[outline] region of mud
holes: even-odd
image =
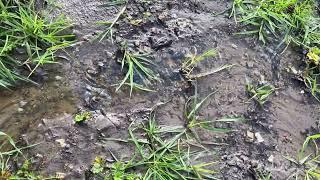
[[[265,47],[252,38],[240,37],[232,34],[240,30],[239,26],[225,14],[213,17],[213,13],[219,13],[230,7],[231,1],[181,0],[147,2],[136,0],[129,1],[127,8],[127,16],[133,20],[141,20],[140,25],[132,25],[128,19],[121,19],[116,27],[115,40],[114,44],[107,40],[101,42],[91,41],[103,28],[97,25],[97,21],[112,20],[121,8],[116,6],[108,7],[100,6],[106,1],[94,0],[89,2],[82,0],[58,0],[59,8],[52,15],[63,13],[74,23],[73,31],[79,40],[76,45],[68,50],[68,61],[62,59],[62,64],[56,68],[49,69],[47,79],[39,81],[39,86],[19,87],[11,92],[2,91],[0,95],[0,129],[11,135],[23,144],[41,143],[28,152],[38,163],[38,170],[46,174],[53,175],[57,172],[63,173],[66,179],[84,179],[96,155],[111,159],[110,150],[120,159],[128,159],[133,152],[133,148],[126,144],[110,141],[100,141],[104,138],[128,138],[127,129],[131,121],[146,121],[153,105],[163,102],[168,102],[159,107],[156,114],[159,125],[186,125],[183,116],[185,100],[195,92],[193,86],[183,78],[180,72],[181,63],[188,54],[193,53],[195,49],[200,53],[215,47],[220,54],[215,58],[204,61],[195,69],[196,73],[204,72],[228,64],[236,65],[230,69],[198,79],[195,85],[201,98],[214,91],[218,90],[202,109],[200,116],[212,120],[227,116],[243,116],[248,120],[244,123],[228,125],[236,131],[226,134],[214,134],[199,128],[201,141],[223,143],[228,145],[209,147],[218,150],[220,164],[218,177],[222,179],[257,179],[257,169],[262,172],[271,172],[273,179],[287,179],[297,167],[285,159],[286,155],[295,156],[310,129],[315,130],[319,117],[318,104],[308,93],[304,86],[285,70],[292,66],[298,66],[302,56],[294,49],[289,49],[280,56],[273,46]],[[130,49],[137,51],[153,51],[154,68],[162,81],[153,83],[151,87],[158,92],[135,92],[131,98],[126,88],[115,94],[115,86],[124,76],[116,55],[119,48],[116,44],[127,39]],[[256,82],[266,81],[273,84],[278,88],[263,110],[250,100],[245,91],[246,79]],[[80,125],[73,123],[75,113],[89,111],[94,115],[92,119]],[[151,13],[149,17],[143,16],[145,12]],[[53,69],[59,69],[57,73]],[[255,134],[251,140],[251,134]]]

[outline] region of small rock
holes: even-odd
[[[239,48],[236,46],[238,45],[233,44],[231,44],[231,47],[235,49]]]
[[[254,133],[250,131],[247,131],[246,134],[246,141],[249,142],[253,142],[254,140]]]
[[[24,107],[27,103],[26,101],[20,101],[19,104],[20,107]]]
[[[59,179],[65,179],[66,175],[65,173],[60,172],[56,172],[56,178]]]
[[[55,76],[55,80],[59,81],[63,79],[62,78],[61,76]]]
[[[256,160],[251,160],[251,166],[253,167],[257,167],[258,165],[258,161]]]
[[[67,163],[66,165],[65,163],[65,168],[70,169],[70,170],[74,169],[74,166],[71,164]]]
[[[298,71],[293,67],[290,68],[292,73],[296,75],[298,74]]]
[[[43,155],[38,153],[35,155],[37,158],[43,158]]]
[[[269,155],[268,161],[271,163],[273,163],[274,159],[274,156],[272,154],[270,157]]]
[[[246,66],[249,68],[253,68],[254,67],[254,63],[251,61],[247,62],[246,61]]]
[[[56,139],[58,140],[54,140],[59,143],[62,148],[63,146],[63,148],[67,146],[66,141],[65,143],[65,139]]]
[[[259,132],[257,132],[256,134],[255,132],[255,136],[256,138],[258,143],[260,143],[264,142],[264,140]]]

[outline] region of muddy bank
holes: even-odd
[[[181,0],[149,2],[129,1],[125,18],[121,18],[116,27],[114,45],[106,39],[100,42],[91,40],[104,28],[95,24],[99,21],[113,19],[122,6],[101,7],[105,1],[96,0],[89,2],[78,0],[65,1],[58,0],[59,8],[55,13],[64,13],[74,24],[73,30],[79,41],[74,47],[68,50],[68,60],[58,67],[61,72],[57,75],[53,72],[51,77],[39,86],[32,86],[10,92],[0,92],[0,129],[17,138],[21,138],[22,143],[42,143],[31,150],[29,154],[37,157],[38,169],[46,174],[65,173],[67,179],[85,179],[85,175],[96,156],[111,158],[110,150],[120,159],[127,159],[133,154],[133,147],[123,143],[100,140],[104,138],[128,138],[127,129],[132,121],[146,121],[152,107],[160,102],[169,102],[159,108],[156,114],[159,125],[185,125],[184,106],[188,97],[194,94],[194,88],[180,73],[181,64],[187,55],[194,53],[195,49],[200,53],[215,47],[219,53],[217,57],[201,62],[194,73],[204,72],[229,64],[234,66],[230,69],[198,79],[196,85],[200,97],[204,97],[210,93],[217,90],[202,109],[200,116],[210,120],[218,119],[225,116],[244,116],[247,122],[228,126],[235,131],[228,134],[216,134],[202,129],[198,129],[202,141],[228,144],[223,146],[209,145],[214,150],[218,150],[220,164],[218,177],[222,179],[257,179],[257,171],[271,171],[273,179],[286,179],[297,168],[284,159],[285,155],[295,156],[305,138],[305,130],[315,125],[319,118],[318,105],[308,94],[303,85],[298,83],[285,69],[301,59],[298,51],[289,48],[284,55],[277,56],[273,48],[261,46],[254,38],[248,38],[232,35],[240,30],[233,20],[228,18],[228,14],[213,16],[213,12],[221,12],[230,7],[230,1],[187,1]],[[115,94],[115,86],[124,76],[116,55],[119,48],[118,44],[126,40],[133,51],[152,51],[154,65],[153,68],[161,79],[150,86],[158,92],[135,91],[130,99],[128,87]],[[264,108],[260,108],[248,98],[245,89],[246,79],[256,82],[265,81],[274,85],[278,88]],[[73,119],[77,112],[89,111],[93,114],[93,118],[81,125],[74,124]],[[134,24],[132,20],[139,20],[140,24]]]

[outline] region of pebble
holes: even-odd
[[[24,107],[27,103],[26,101],[20,101],[19,104],[20,107]]]
[[[59,81],[63,79],[62,78],[61,76],[55,76],[55,80]]]
[[[65,173],[60,172],[56,172],[56,178],[59,179],[65,179],[66,175]]]
[[[247,62],[246,61],[246,66],[249,68],[253,68],[254,67],[254,63],[251,61]]]
[[[65,141],[65,139],[56,139],[58,140],[54,140],[59,143],[61,147],[66,147],[67,145]]]
[[[260,143],[264,142],[264,140],[259,132],[257,132],[256,134],[255,132],[255,136],[256,138],[258,143]]]
[[[273,163],[274,159],[274,156],[272,154],[270,157],[269,155],[268,161],[271,163]]]
[[[247,142],[253,142],[254,138],[254,133],[250,131],[247,131],[246,133],[247,139],[246,137]]]

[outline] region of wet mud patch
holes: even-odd
[[[41,143],[29,152],[37,157],[40,171],[51,175],[57,172],[63,172],[66,178],[85,179],[96,156],[100,156],[112,161],[112,153],[119,159],[129,160],[135,149],[127,143],[116,141],[109,139],[128,139],[127,129],[132,122],[147,122],[150,113],[155,105],[165,103],[157,108],[156,115],[158,124],[169,126],[186,126],[185,113],[185,105],[189,97],[195,94],[195,86],[200,99],[215,91],[200,111],[199,116],[212,121],[227,116],[245,117],[246,122],[226,125],[234,131],[226,134],[213,133],[202,129],[198,129],[201,141],[211,143],[208,147],[217,150],[220,158],[214,157],[221,162],[218,167],[219,173],[218,177],[222,179],[257,179],[257,170],[270,171],[274,179],[286,179],[295,169],[282,155],[294,156],[298,151],[305,138],[304,131],[314,125],[319,116],[316,103],[305,93],[301,93],[304,88],[293,83],[285,68],[300,56],[291,49],[276,62],[273,62],[275,52],[270,48],[260,45],[250,38],[240,38],[232,33],[238,32],[237,25],[224,14],[213,17],[213,13],[223,12],[231,3],[226,1],[161,1],[153,2],[129,1],[125,17],[117,23],[114,44],[106,39],[100,42],[91,40],[104,29],[95,22],[100,21],[112,20],[120,10],[120,6],[102,7],[103,1],[97,0],[89,2],[78,0],[67,1],[58,0],[60,8],[55,13],[63,13],[74,22],[74,31],[79,40],[75,46],[68,50],[68,61],[61,68],[61,74],[39,87],[29,87],[11,92],[1,92],[0,101],[0,127],[15,138],[22,137],[25,143]],[[117,54],[119,50],[119,43],[126,40],[131,51],[152,51],[153,68],[162,81],[150,85],[155,92],[134,91],[130,99],[129,88],[125,87],[115,94],[115,88],[124,76]],[[181,74],[181,65],[185,58],[196,51],[200,53],[213,48],[217,49],[218,55],[202,62],[195,68],[194,73],[208,72],[224,65],[233,65],[233,67],[201,78],[191,84]],[[264,108],[259,107],[246,94],[246,79],[256,82],[264,81],[272,83],[278,88]],[[74,114],[87,111],[92,113],[92,118],[81,124],[74,124]]]

